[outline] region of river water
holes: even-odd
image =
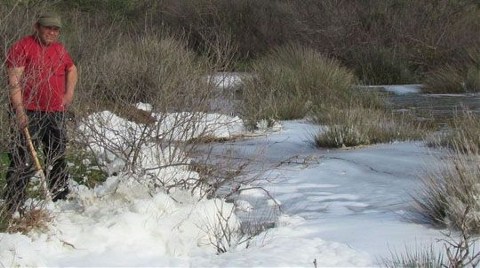
[[[386,102],[387,100],[387,105],[397,112],[402,113],[410,113],[416,116],[417,118],[427,120],[434,120],[435,122],[442,123],[451,118],[456,114],[460,113],[465,110],[480,112],[480,94],[476,93],[476,94],[469,93],[463,94],[427,94],[421,93],[421,85],[397,85],[393,86],[383,86],[365,87],[366,89],[373,90],[377,90],[387,93]]]
[[[422,121],[430,121],[436,124],[442,124],[459,112],[466,110],[480,112],[480,94],[426,94],[422,93],[422,84],[408,84],[406,85],[389,85],[367,86],[358,86],[357,88],[361,90],[373,90],[386,93],[386,101],[388,106],[398,113],[407,113],[412,114]],[[238,108],[241,104],[237,93],[241,91],[244,79],[248,79],[251,75],[247,73],[219,73],[208,77],[223,94],[219,97],[212,100],[212,110],[222,113],[234,115],[238,113]]]

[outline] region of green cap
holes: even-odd
[[[40,25],[49,27],[48,26],[52,27],[52,26],[61,28],[62,26],[60,17],[55,14],[51,13],[48,13],[40,15],[37,21]]]

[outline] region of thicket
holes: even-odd
[[[369,84],[415,83],[431,82],[443,69],[452,67],[459,71],[467,90],[478,90],[478,61],[472,64],[472,57],[478,59],[480,39],[480,4],[475,0],[427,0],[423,1],[403,0],[340,1],[334,0],[268,0],[264,1],[250,0],[187,0],[183,1],[169,0],[80,0],[32,1],[6,1],[3,9],[20,4],[27,11],[19,17],[19,22],[28,20],[34,8],[48,2],[68,18],[79,12],[91,21],[90,29],[96,31],[112,27],[112,20],[123,33],[134,34],[156,31],[168,27],[173,33],[185,35],[189,47],[201,55],[217,56],[219,44],[235,48],[228,57],[235,60],[235,65],[223,67],[230,70],[245,70],[251,61],[268,53],[271,48],[294,42],[309,47],[338,60],[347,67],[352,69],[362,82]],[[18,25],[11,25],[10,31],[16,31]]]
[[[376,127],[359,130],[359,119],[344,111],[353,110],[371,112],[372,103],[353,104],[348,101],[352,92],[344,88],[358,82],[354,75],[364,83],[396,83],[425,82],[428,89],[446,88],[450,91],[467,90],[474,91],[479,89],[480,30],[480,4],[472,0],[428,0],[424,1],[390,0],[355,1],[275,0],[264,1],[248,0],[229,1],[225,0],[117,0],[57,0],[53,1],[11,0],[0,6],[0,49],[3,56],[10,45],[21,36],[32,32],[31,25],[36,14],[42,9],[54,9],[63,16],[64,24],[61,38],[78,64],[80,75],[77,98],[82,107],[73,106],[81,117],[94,110],[106,108],[120,112],[132,102],[163,100],[153,105],[160,111],[178,111],[180,106],[193,107],[198,111],[208,109],[207,101],[198,106],[199,100],[210,98],[211,89],[199,79],[202,71],[243,70],[257,73],[256,79],[246,87],[244,115],[251,127],[260,119],[293,119],[310,115],[319,122],[331,125],[331,135],[362,132],[360,136],[350,135],[327,146],[337,146],[353,143],[345,140],[351,139],[360,144],[372,139],[383,141],[391,139],[378,134],[390,131],[393,136],[403,136],[398,129],[391,128],[393,120],[388,112],[375,108],[380,128]],[[1,94],[1,124],[6,126],[7,94]],[[1,128],[0,148],[5,152],[9,128]],[[176,55],[171,62],[165,62],[165,53]],[[344,103],[345,107],[331,107],[326,103]],[[323,140],[319,137],[318,144],[330,144],[332,139]],[[180,78],[190,76],[194,80],[187,83]],[[6,86],[5,76],[1,75],[0,82]],[[327,73],[339,70],[338,74]],[[191,93],[198,98],[188,97]]]
[[[59,1],[62,8],[67,11],[73,7],[91,13],[107,12],[109,18],[114,18],[141,31],[146,28],[154,29],[167,26],[177,33],[182,33],[187,36],[189,47],[201,54],[212,53],[211,47],[227,42],[237,49],[233,56],[236,61],[235,69],[243,69],[253,59],[263,56],[271,48],[294,42],[311,47],[338,60],[346,66],[354,70],[356,75],[365,83],[376,84],[423,82],[425,77],[446,66],[454,66],[464,70],[470,67],[469,52],[479,48],[480,12],[480,4],[474,0],[428,0],[424,1],[402,0],[341,1],[331,0],[320,1],[314,0],[269,0],[265,1],[247,0],[194,0],[178,1],[174,0],[98,1],[78,0],[74,1]]]

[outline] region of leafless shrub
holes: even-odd
[[[206,222],[198,224],[197,227],[204,232],[207,237],[208,243],[215,248],[217,254],[225,253],[236,247],[242,246],[243,247],[248,248],[252,239],[268,228],[264,223],[259,223],[259,225],[255,225],[256,222],[250,222],[247,224],[242,224],[236,215],[235,210],[235,206],[232,206],[223,202],[215,202],[216,211],[214,218]]]
[[[440,240],[444,244],[446,255],[448,259],[448,265],[444,265],[444,267],[476,267],[480,262],[480,252],[475,248],[478,238],[473,235],[472,231],[476,233],[478,230],[471,230],[469,222],[471,217],[470,212],[470,208],[471,207],[467,206],[459,223],[460,231],[459,237],[457,237],[450,232],[445,234],[445,239]]]
[[[239,231],[239,225],[235,215],[233,206],[228,206],[228,208],[224,208],[224,202],[215,202],[216,209],[215,218],[209,222],[198,226],[207,236],[209,242],[216,250],[217,254],[226,253],[230,248],[242,243]]]
[[[199,173],[201,185],[206,188],[205,195],[210,199],[217,198],[233,205],[216,205],[217,213],[216,225],[210,223],[209,228],[203,226],[204,231],[217,229],[218,233],[210,238],[210,244],[216,247],[217,253],[223,253],[236,246],[249,247],[252,239],[262,233],[266,235],[266,230],[273,228],[282,208],[268,190],[262,187],[262,182],[266,183],[270,181],[267,174],[269,169],[262,159],[263,151],[260,147],[248,157],[243,156],[241,149],[230,148],[228,145],[224,146],[220,144],[214,145],[206,144],[197,148],[192,156],[195,162],[192,168]],[[243,194],[248,191],[256,191],[263,192],[263,195],[255,195],[255,197],[247,197]],[[231,209],[237,221],[234,225],[227,221]]]
[[[248,0],[234,1],[216,0],[174,1],[168,0],[156,5],[157,11],[161,16],[157,18],[156,24],[164,24],[181,31],[187,31],[190,47],[195,50],[201,52],[210,51],[209,46],[219,40],[231,39],[233,44],[238,50],[237,59],[243,60],[260,55],[272,47],[284,44],[298,39],[299,35],[298,25],[301,23],[292,11],[292,4],[284,1],[262,1]]]
[[[478,237],[471,232],[478,232],[471,229],[469,222],[472,215],[468,205],[463,212],[459,216],[459,229],[455,231],[450,230],[442,232],[444,237],[436,241],[440,244],[440,248],[435,248],[433,244],[429,247],[412,248],[406,248],[405,253],[401,254],[392,251],[391,258],[384,258],[382,261],[386,267],[446,267],[450,268],[465,267],[477,267],[480,262],[480,253],[476,247],[478,246]]]
[[[124,36],[122,41],[108,49],[91,65],[83,70],[89,73],[90,79],[81,87],[88,92],[81,93],[79,102],[85,104],[78,113],[77,123],[81,131],[76,134],[76,140],[89,149],[100,155],[102,159],[100,164],[111,174],[119,172],[132,172],[144,176],[150,180],[152,187],[160,187],[168,192],[174,188],[183,188],[210,198],[222,178],[217,177],[208,181],[198,176],[199,166],[190,160],[190,156],[196,147],[214,134],[215,128],[228,127],[229,122],[223,120],[224,115],[212,113],[211,103],[219,93],[205,76],[229,63],[232,54],[228,49],[235,49],[230,46],[224,47],[226,40],[220,41],[211,47],[213,60],[209,58],[199,58],[188,49],[180,36],[169,35],[166,30],[161,36],[152,33],[147,36]],[[223,180],[229,181],[226,171]],[[138,103],[148,108],[137,108]]]

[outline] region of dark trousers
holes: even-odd
[[[43,165],[49,189],[52,195],[53,202],[59,199],[65,199],[69,192],[68,185],[68,176],[65,157],[67,140],[65,124],[65,114],[62,112],[49,112],[27,111],[29,122],[28,126],[34,145],[38,152],[39,148],[43,149],[44,162]],[[26,197],[27,186],[31,177],[35,174],[35,170],[31,154],[28,149],[24,134],[16,126],[12,126],[9,152],[10,164],[6,176],[6,189],[4,195],[8,211],[13,212],[23,207]]]

